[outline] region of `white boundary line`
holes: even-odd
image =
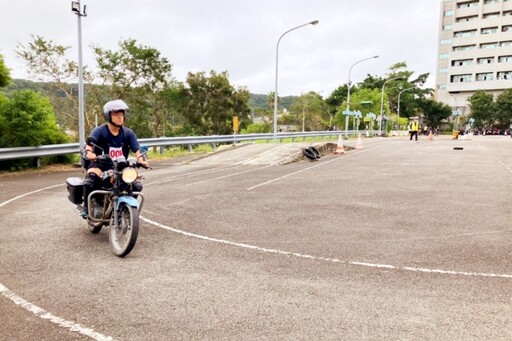
[[[52,323],[69,330],[92,338],[98,341],[106,341],[113,340],[113,338],[94,331],[93,329],[85,327],[72,321],[66,320],[54,315],[31,303],[19,296],[0,283],[0,294],[38,317],[49,321]],[[0,204],[0,208],[14,201],[27,196],[43,191],[57,187],[63,186],[65,184],[58,184],[33,191],[17,196]]]
[[[226,240],[214,238],[193,233],[184,231],[179,229],[167,226],[144,217],[140,216],[141,219],[148,223],[160,228],[174,232],[185,236],[232,246],[268,253],[293,256],[300,258],[349,265],[360,266],[374,268],[396,270],[425,273],[433,273],[451,275],[479,277],[490,277],[512,279],[512,274],[506,274],[484,273],[472,272],[456,271],[437,269],[419,268],[407,266],[403,266],[403,267],[385,264],[372,263],[342,260],[337,258],[322,257],[275,249],[264,248],[249,244],[234,242]]]
[[[341,157],[336,158],[305,168],[302,169],[279,177],[259,184],[245,189],[249,191],[256,188],[264,186],[269,184],[286,178],[317,167],[336,161],[360,154],[367,151],[377,148],[376,146],[375,148],[371,148],[367,150],[363,150],[349,155],[345,155]]]
[[[232,166],[222,167],[217,168],[202,170],[184,174],[179,174],[169,177],[163,179],[157,180],[150,182],[145,183],[144,186],[145,187],[153,185],[162,183],[169,182],[185,178],[193,177],[199,175],[207,174],[216,172],[222,170],[238,167],[240,165],[236,165]]]
[[[65,185],[63,184],[59,184],[57,185],[51,186],[40,189],[23,194],[15,197],[2,203],[0,203],[0,207],[2,207],[14,201],[24,197],[30,195],[43,191]]]
[[[94,331],[93,329],[84,327],[83,326],[72,321],[66,320],[54,315],[39,307],[27,301],[14,293],[0,283],[0,294],[14,302],[16,305],[20,306],[33,314],[38,317],[49,321],[59,326],[69,330],[89,337],[95,340],[100,341],[108,341],[113,340],[113,338]]]

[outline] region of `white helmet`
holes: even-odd
[[[125,102],[121,100],[114,100],[106,103],[103,108],[103,115],[105,120],[109,122],[111,121],[110,114],[113,111],[123,111],[126,113],[129,109],[129,108]]]

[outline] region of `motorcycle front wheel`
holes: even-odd
[[[135,245],[137,239],[139,228],[139,211],[135,208],[122,202],[119,207],[118,218],[118,224],[111,223],[109,235],[109,239],[113,253],[119,257],[124,257],[129,254]]]

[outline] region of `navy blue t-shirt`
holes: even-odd
[[[103,152],[98,148],[93,146],[93,152],[97,155],[101,155],[102,153],[109,154],[110,158],[115,159],[119,156],[123,155],[127,159],[130,151],[134,152],[134,153],[138,151],[140,147],[135,134],[131,129],[125,127],[121,127],[117,136],[114,136],[110,131],[107,124],[104,124],[93,129],[90,136],[96,140],[95,144],[104,149]]]

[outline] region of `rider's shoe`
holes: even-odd
[[[87,219],[88,217],[88,213],[87,209],[83,208],[85,209],[83,209],[80,211],[80,215],[83,219]]]

